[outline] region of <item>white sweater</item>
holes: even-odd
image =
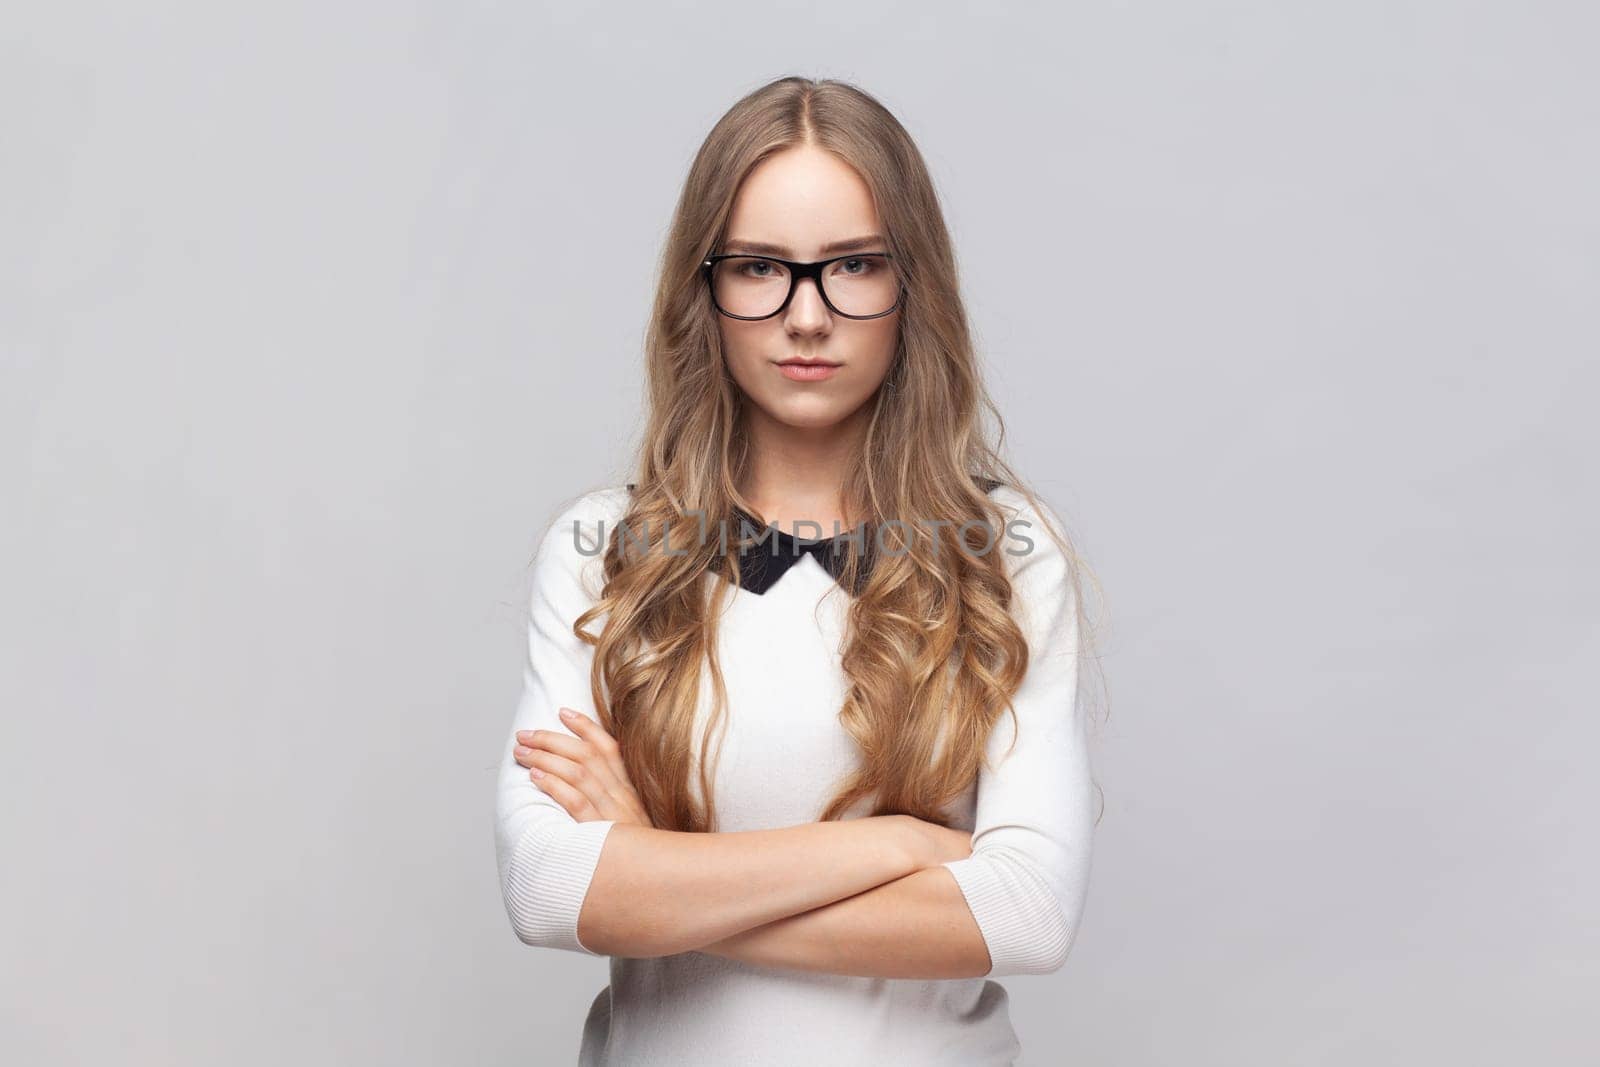
[[[983,979],[922,980],[865,978],[755,966],[693,951],[656,958],[610,957],[610,984],[594,998],[583,1031],[580,1064],[601,1065],[962,1065],[1009,1064],[1020,1051],[1001,984]],[[947,863],[987,944],[992,965],[987,977],[1052,973],[1064,965],[1085,905],[1093,825],[1090,767],[1083,710],[1077,699],[1078,625],[1065,559],[1022,494],[1001,485],[990,494],[1013,518],[1000,542],[1017,594],[1013,610],[1030,644],[1030,666],[1014,703],[1020,735],[1010,753],[1012,715],[1003,711],[987,743],[992,766],[949,809],[951,825],[974,832],[972,856]],[[847,688],[839,660],[849,597],[817,554],[802,554],[761,592],[736,588],[721,627],[720,661],[727,686],[727,732],[715,781],[720,830],[772,829],[815,821],[837,783],[859,757],[836,717]],[[588,685],[593,649],[573,636],[572,623],[600,592],[600,548],[625,513],[630,489],[618,486],[587,493],[554,521],[536,552],[523,689],[503,753],[497,793],[497,854],[504,899],[515,933],[524,944],[597,955],[577,940],[577,920],[612,821],[576,822],[512,757],[516,730],[565,730],[556,709],[567,705],[595,718]],[[779,551],[796,544],[785,531]]]

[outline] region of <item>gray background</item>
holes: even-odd
[[[692,151],[736,96],[784,72],[847,77],[880,96],[917,136],[945,199],[991,383],[1008,421],[1011,455],[1071,522],[1110,596],[1112,710],[1098,762],[1107,797],[1086,924],[1061,974],[1006,980],[1027,1062],[1134,1065],[1594,1063],[1597,983],[1596,724],[1596,290],[1600,229],[1595,7],[1576,3],[1168,3],[1130,5],[639,5],[625,12],[530,4],[37,4],[8,10],[0,36],[0,566],[3,570],[0,1059],[17,1064],[496,1064],[569,1062],[605,962],[520,946],[500,908],[492,851],[492,770],[515,704],[528,556],[561,499],[623,478],[640,402],[642,333],[660,241]]]

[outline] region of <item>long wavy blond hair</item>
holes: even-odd
[[[847,512],[872,524],[889,515],[869,570],[857,544],[846,542],[845,588],[854,589],[841,658],[848,694],[837,716],[863,758],[816,818],[835,820],[864,800],[873,814],[902,813],[945,824],[943,808],[973,781],[984,759],[985,741],[1024,678],[1029,650],[1012,611],[1005,552],[984,550],[1009,519],[980,486],[985,479],[1010,485],[1048,516],[1000,454],[1005,425],[982,383],[957,280],[955,257],[930,174],[912,138],[887,109],[860,88],[838,81],[784,76],[744,96],[714,125],[693,161],[671,222],[646,339],[648,412],[629,503],[604,549],[604,586],[598,602],[574,622],[574,633],[595,649],[590,688],[602,725],[617,739],[631,780],[654,827],[688,831],[715,830],[714,761],[701,758],[715,730],[719,758],[727,697],[717,653],[719,618],[739,576],[738,559],[717,538],[693,540],[672,533],[669,553],[658,534],[687,529],[739,529],[734,507],[755,511],[738,490],[750,455],[743,420],[744,397],[725,366],[717,320],[698,268],[721,240],[741,181],[761,160],[798,144],[820,146],[857,169],[871,190],[905,291],[897,352],[841,491]],[[1075,592],[1090,575],[1064,535],[1047,523],[1047,533],[1063,548]],[[702,737],[693,738],[703,671],[709,666],[714,701]],[[1097,664],[1083,596],[1077,595],[1081,664]],[[722,569],[732,581],[706,582],[707,569]],[[993,419],[995,445],[986,437],[983,414]],[[988,524],[986,532],[962,528],[974,519]],[[599,635],[588,627],[604,615]]]

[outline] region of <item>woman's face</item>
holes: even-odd
[[[818,429],[833,426],[857,411],[875,394],[891,367],[898,340],[900,310],[878,318],[854,319],[834,314],[823,301],[813,280],[802,280],[785,310],[765,320],[747,321],[716,314],[730,374],[758,413],[786,426]],[[850,252],[889,251],[870,191],[858,172],[834,155],[813,146],[797,146],[767,158],[747,175],[736,197],[720,253],[759,252],[805,263]],[[827,269],[846,275],[871,269],[889,269],[887,260],[871,259],[836,263]],[[836,366],[821,376],[783,367],[784,361],[819,360]],[[747,264],[747,273],[764,278],[771,268]],[[867,237],[867,242],[834,249],[835,244]]]

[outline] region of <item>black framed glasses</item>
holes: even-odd
[[[834,313],[850,319],[869,319],[886,316],[898,308],[906,292],[888,252],[851,253],[810,263],[749,254],[721,254],[708,256],[701,265],[716,309],[727,317],[751,321],[769,318],[782,312],[789,304],[800,280],[812,278],[826,306]]]

